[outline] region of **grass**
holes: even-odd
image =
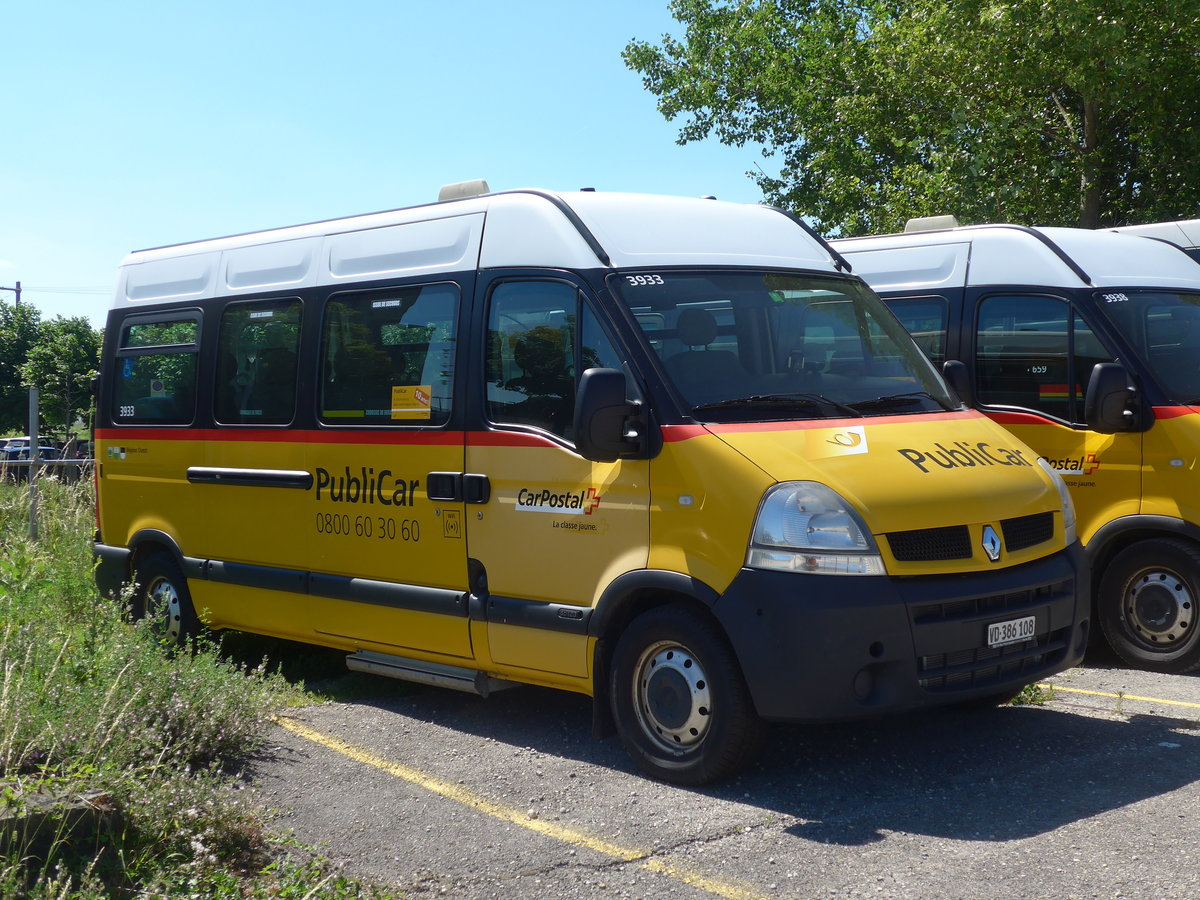
[[[92,581],[91,536],[94,529],[90,483],[67,485],[49,479],[40,485],[38,542],[29,539],[27,487],[0,483],[0,818],[45,808],[48,824],[38,835],[16,836],[0,843],[0,897],[36,900],[89,900],[112,897],[293,898],[309,900],[387,896],[386,892],[348,879],[306,850],[269,833],[264,812],[247,803],[242,770],[267,733],[273,715],[285,705],[310,701],[296,682],[328,665],[326,678],[336,691],[355,689],[332,672],[332,659],[319,653],[297,654],[286,677],[251,638],[232,641],[224,651],[215,641],[201,642],[193,652],[168,652],[144,624],[129,622],[121,604],[100,599]],[[71,800],[86,795],[103,814],[100,825],[78,830],[71,825]]]
[[[1026,686],[1010,701],[1012,705],[1027,705],[1042,706],[1054,699],[1054,691],[1052,685],[1035,683]]]

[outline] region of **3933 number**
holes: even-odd
[[[396,519],[384,516],[353,516],[343,513],[317,512],[315,523],[317,533],[323,535],[342,536],[413,543],[420,541],[420,523],[413,519]]]
[[[641,286],[664,285],[665,282],[661,275],[650,274],[648,275],[629,275],[625,276],[629,285],[634,286]]]

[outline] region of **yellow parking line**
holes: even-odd
[[[1159,698],[1145,697],[1127,694],[1118,694],[1067,687],[1049,683],[1045,683],[1038,686],[1060,692],[1096,696],[1119,700],[1143,702],[1189,708],[1200,709],[1200,703],[1170,700]]]
[[[452,784],[405,765],[387,760],[364,749],[310,728],[293,719],[277,718],[278,724],[295,734],[361,763],[366,764],[437,794],[496,818],[574,846],[591,850],[625,862],[640,862],[641,868],[664,875],[727,900],[770,900],[770,896],[754,886],[713,879],[691,870],[673,865],[648,850],[620,845],[571,828],[534,818],[525,813],[492,801],[457,784]]]

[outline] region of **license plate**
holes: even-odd
[[[1036,616],[1028,616],[1017,619],[990,624],[987,631],[987,645],[992,648],[1025,641],[1034,638],[1036,630]]]

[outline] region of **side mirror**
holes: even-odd
[[[1084,418],[1089,428],[1098,433],[1107,434],[1146,430],[1144,406],[1123,365],[1115,362],[1096,363],[1091,373],[1084,400]]]
[[[943,362],[942,373],[946,381],[959,398],[969,407],[975,407],[975,398],[967,367],[961,360],[948,359]]]
[[[579,384],[574,416],[574,439],[578,453],[586,459],[597,462],[612,462],[625,456],[637,455],[644,445],[640,435],[629,428],[630,420],[640,411],[640,404],[626,400],[626,381],[624,373],[618,369],[592,368],[583,372]]]

